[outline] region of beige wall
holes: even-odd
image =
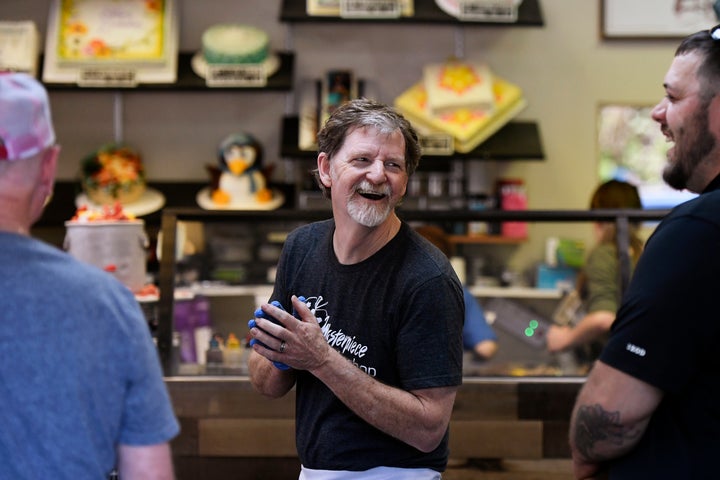
[[[318,77],[326,68],[353,67],[360,78],[368,79],[368,91],[387,103],[420,77],[422,66],[458,52],[457,37],[464,39],[464,57],[486,61],[499,74],[520,85],[525,91],[529,106],[518,118],[533,120],[539,123],[546,160],[484,165],[473,172],[475,182],[490,181],[482,175],[511,175],[526,178],[530,209],[586,208],[589,194],[597,182],[596,170],[595,117],[597,106],[606,102],[653,104],[663,95],[662,80],[677,41],[654,41],[608,42],[600,39],[599,0],[539,0],[545,17],[545,27],[496,28],[419,25],[395,25],[284,24],[277,22],[280,0],[247,1],[227,0],[179,0],[182,12],[181,51],[197,51],[202,31],[211,24],[232,21],[255,24],[269,31],[274,49],[290,48],[296,52],[296,85]],[[213,161],[215,145],[228,133],[246,129],[266,145],[268,162],[278,162],[279,125],[283,114],[296,113],[298,98],[294,94],[269,92],[153,93],[142,92],[118,95],[108,92],[52,92],[52,98],[59,139],[64,148],[60,168],[60,178],[74,179],[80,158],[103,143],[113,139],[113,106],[122,105],[124,138],[142,149],[151,180],[196,180],[205,178],[204,164]],[[49,0],[1,0],[0,19],[34,19],[44,34]],[[520,256],[541,255],[542,248],[532,244]],[[285,175],[291,168],[278,168],[279,175]],[[534,237],[544,236],[541,228]]]

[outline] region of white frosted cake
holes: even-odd
[[[269,38],[266,32],[256,27],[240,24],[219,24],[209,28],[202,34],[202,49],[205,60],[208,64],[251,64],[262,63],[267,59],[269,52]]]

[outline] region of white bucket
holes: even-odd
[[[147,248],[149,244],[148,238],[144,230],[144,220],[124,220],[119,221],[65,222],[66,234],[63,245],[64,250],[79,260],[96,266],[112,274],[125,285],[133,291],[138,291],[145,285]]]

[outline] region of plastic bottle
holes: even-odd
[[[204,347],[207,346],[212,336],[212,330],[210,312],[210,301],[206,296],[196,295],[193,300],[192,305],[194,322],[193,327],[194,344],[196,347],[196,357],[199,364],[205,363]]]
[[[222,370],[223,362],[223,351],[217,338],[212,337],[209,343],[209,347],[206,352],[206,368],[207,372],[213,372],[217,373]]]
[[[524,181],[520,179],[502,179],[497,182],[497,189],[499,196],[499,205],[502,210],[527,210],[527,198],[525,190]],[[525,238],[528,234],[528,227],[527,222],[510,221],[501,223],[501,235],[506,237],[515,238]]]
[[[183,363],[196,363],[198,360],[194,333],[195,327],[195,318],[193,311],[192,294],[188,292],[179,291],[176,295],[173,313],[174,319],[174,327],[180,337],[180,361]],[[207,343],[202,344],[207,346]]]
[[[224,357],[225,365],[229,367],[236,368],[242,366],[243,349],[237,336],[233,333],[229,333],[225,347]]]

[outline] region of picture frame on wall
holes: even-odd
[[[601,13],[600,17],[602,38],[627,40],[632,39],[678,39],[698,31],[709,29],[720,22],[720,0],[600,0]]]
[[[667,152],[671,145],[667,141],[659,126],[652,118],[653,105],[617,103],[607,103],[597,106],[597,140],[598,158],[597,169],[599,181],[603,182],[614,179],[628,182],[638,187],[643,207],[647,209],[664,209],[671,208],[696,196],[687,190],[677,191],[666,184],[662,178],[663,170],[667,163]]]

